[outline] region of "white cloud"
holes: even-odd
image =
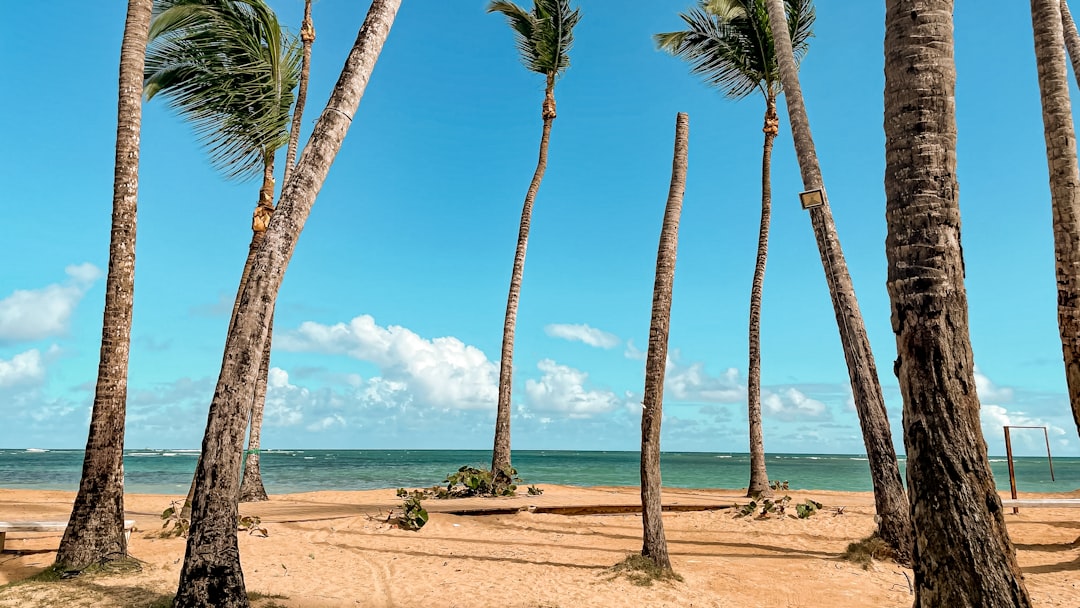
[[[489,360],[482,351],[454,337],[424,338],[401,326],[379,327],[370,315],[362,315],[351,320],[348,324],[340,323],[330,326],[305,321],[298,329],[275,338],[275,346],[290,351],[341,354],[373,363],[379,367],[383,379],[391,383],[390,388],[405,387],[416,404],[443,409],[493,409],[497,401],[497,365]]]
[[[345,427],[346,423],[345,419],[339,414],[335,414],[326,416],[318,421],[307,426],[307,430],[315,432],[328,430],[336,426]]]
[[[595,415],[613,411],[621,405],[622,401],[611,391],[586,390],[585,385],[589,374],[560,364],[545,358],[536,365],[544,374],[539,380],[528,379],[525,384],[526,401],[529,407],[538,411],[559,413],[571,418],[589,418]]]
[[[1013,389],[1006,387],[999,387],[976,368],[974,372],[977,393],[980,399],[980,420],[984,437],[987,441],[993,444],[1003,440],[1003,426],[1023,426],[1046,427],[1049,435],[1066,436],[1065,430],[1046,419],[1020,410],[1011,410],[999,404],[1011,402],[1015,396]],[[1036,430],[1031,432],[1011,432],[1014,447],[1038,452],[1045,449],[1044,435]]]
[[[977,394],[981,402],[998,403],[1012,401],[1015,392],[1010,388],[996,386],[988,377],[981,373],[977,366],[974,368],[974,376]]]
[[[673,399],[683,401],[722,403],[735,403],[746,399],[746,387],[740,383],[738,370],[730,367],[717,377],[711,376],[705,371],[703,362],[694,363],[685,368],[669,357],[665,378],[665,394]]]
[[[598,348],[610,349],[619,345],[621,341],[618,337],[610,333],[591,327],[586,324],[550,324],[545,327],[545,331],[548,336],[570,341],[577,341]]]
[[[799,390],[790,387],[777,392],[765,391],[762,397],[762,405],[763,413],[782,420],[793,420],[801,418],[820,418],[827,415],[827,409],[824,403],[808,397]]]
[[[0,302],[0,342],[7,342],[37,340],[66,333],[74,309],[87,291],[101,275],[101,270],[89,263],[69,266],[65,269],[68,279],[64,284],[56,283],[37,290],[17,290]]]
[[[45,368],[41,353],[36,348],[16,355],[9,360],[0,359],[0,388],[7,388],[42,384],[45,378]]]

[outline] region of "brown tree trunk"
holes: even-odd
[[[763,127],[764,137],[762,164],[762,188],[761,215],[756,263],[753,278],[750,305],[748,385],[748,412],[750,467],[750,478],[746,496],[773,496],[767,473],[763,440],[760,379],[760,321],[762,294],[767,259],[771,212],[771,157],[774,140],[778,132],[778,120],[775,95],[770,93],[766,98],[767,106]]]
[[[642,411],[641,460],[640,468],[643,532],[643,544],[642,555],[649,558],[659,567],[671,571],[671,566],[662,519],[662,509],[660,455],[660,436],[662,417],[663,395],[670,323],[673,285],[678,241],[678,232],[686,181],[688,158],[688,114],[677,113],[672,175],[663,221],[658,250]]]
[[[1075,80],[1080,86],[1080,35],[1070,13],[1066,0],[1061,0],[1060,5],[1064,38],[1069,57],[1071,61]]]
[[[549,74],[542,109],[543,126],[537,166],[526,194],[521,217],[505,316],[500,364],[499,390],[492,462],[492,473],[498,475],[511,468],[511,434],[510,430],[513,348],[517,314],[533,205],[546,168],[551,128],[556,115],[556,108],[553,94],[554,84],[554,74]]]
[[[1062,40],[1071,38],[1063,34],[1063,22],[1067,21],[1072,38],[1076,39],[1076,29],[1070,17],[1066,19],[1065,1],[1032,0],[1032,16],[1048,165],[1051,195],[1058,298],[1058,319],[1068,391],[1075,424],[1080,433],[1080,173],[1069,92],[1068,71]],[[1071,52],[1077,50],[1070,45]]]
[[[898,356],[895,366],[904,402],[904,434],[914,530],[913,561],[916,608],[998,608],[1031,606],[1006,529],[980,426],[972,352],[969,338],[956,173],[955,68],[953,49],[952,0],[888,0],[886,4],[884,123],[886,139],[886,166],[888,287]]]
[[[287,183],[291,175],[295,162],[304,108],[306,104],[307,91],[310,72],[312,46],[316,36],[311,16],[312,0],[306,0],[304,16],[300,31],[303,51],[301,69],[297,94],[290,131],[290,135],[287,150],[286,163],[282,183]]]
[[[848,269],[842,251],[828,201],[821,206],[812,207],[809,211],[832,300],[868,458],[874,490],[879,535],[896,551],[901,562],[910,555],[912,536],[911,521],[875,363]],[[804,185],[807,191],[824,187],[807,117],[789,35],[773,36],[794,141]],[[788,32],[783,0],[767,0],[772,32]]]
[[[58,567],[80,570],[90,565],[128,556],[124,532],[123,457],[128,369],[132,320],[143,71],[153,0],[129,0],[120,54],[117,133],[115,155],[113,205],[108,270],[98,375],[79,490],[56,557]]]
[[[286,268],[317,195],[346,134],[399,7],[401,0],[374,0],[324,112],[320,116],[295,172],[285,187],[281,201],[257,255],[238,308],[235,323],[227,339],[220,376],[210,408],[202,449],[203,456],[196,473],[196,490],[192,506],[191,527],[174,607],[178,608],[201,607],[230,608],[249,605],[240,564],[237,539],[239,472],[244,435],[252,394],[275,301]]]
[[[260,458],[261,433],[267,389],[273,327],[273,312],[267,332],[267,339],[265,343],[257,377],[250,416],[248,447],[246,452],[240,489],[239,502],[256,502],[269,500],[261,477]]]

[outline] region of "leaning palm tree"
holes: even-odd
[[[1049,164],[1058,294],[1058,322],[1071,408],[1076,426],[1080,433],[1080,195],[1075,188],[1080,181],[1068,81],[1068,70],[1062,40],[1072,57],[1075,75],[1080,83],[1080,37],[1064,0],[1052,3],[1032,2],[1036,58],[1038,67],[1048,164]],[[1054,23],[1035,22],[1037,8],[1041,19],[1054,19]]]
[[[56,564],[63,569],[81,569],[89,565],[127,556],[127,546],[124,531],[123,454],[127,385],[133,303],[137,200],[141,121],[141,81],[152,8],[152,0],[129,0],[120,54],[117,134],[116,138],[112,221],[102,338],[98,375],[80,484],[69,521],[56,556]]]
[[[688,29],[653,36],[660,48],[686,60],[691,65],[691,72],[723,91],[728,98],[738,100],[759,91],[765,99],[761,209],[757,254],[751,289],[749,323],[748,405],[749,441],[751,464],[747,496],[772,494],[767,473],[763,440],[760,392],[761,359],[760,354],[760,319],[762,294],[767,258],[771,211],[771,159],[774,140],[778,132],[776,102],[782,87],[764,0],[699,0],[698,6],[680,15]],[[796,61],[807,52],[815,15],[811,0],[786,0],[789,32]]]
[[[533,205],[546,168],[550,133],[556,114],[554,87],[557,79],[570,63],[568,54],[573,42],[573,30],[580,18],[580,9],[571,9],[569,0],[534,0],[533,10],[529,12],[512,2],[505,0],[497,0],[488,4],[487,11],[503,13],[514,32],[517,46],[526,69],[545,75],[546,81],[545,95],[542,107],[543,126],[537,166],[524,200],[504,322],[500,367],[498,402],[492,462],[493,475],[506,475],[511,466],[510,429],[513,348],[516,320]]]
[[[904,403],[903,421],[912,516],[916,534],[912,558],[916,608],[1024,608],[1030,606],[988,462],[986,445],[981,431],[970,340],[960,230],[959,190],[956,175],[957,128],[955,117],[956,70],[953,49],[952,0],[886,0],[884,113],[888,286],[898,357],[895,367]],[[1061,52],[1060,17],[1052,7],[1059,0],[1037,0],[1042,6],[1038,22],[1056,22],[1057,37],[1046,42]],[[1058,74],[1064,84],[1067,78],[1062,61]]]
[[[911,520],[873,355],[827,199],[804,105],[794,53],[789,36],[774,36],[774,43],[795,147],[809,206],[809,211],[835,313],[856,407],[859,417],[873,482],[879,534],[904,560],[909,556],[912,539]],[[773,33],[786,29],[788,7],[784,0],[766,0]]]
[[[299,237],[360,102],[397,13],[401,0],[373,0],[332,94],[290,179],[284,186],[280,202],[255,258],[227,338],[220,374],[210,407],[202,448],[203,457],[197,466],[190,530],[174,608],[235,608],[248,606],[235,528],[239,513],[236,498],[239,488],[240,458],[251,399],[251,387],[256,379],[278,291]]]
[[[255,252],[261,245],[266,227],[273,211],[275,153],[290,140],[289,123],[294,90],[300,75],[300,51],[296,40],[284,34],[275,14],[262,0],[157,0],[146,67],[145,92],[149,100],[159,93],[170,99],[171,105],[195,124],[196,131],[207,145],[213,164],[229,178],[263,177],[252,223],[253,233],[237,296],[244,288]],[[252,439],[256,446],[249,453],[242,499],[257,500],[266,498],[258,466],[258,440],[266,389],[266,373],[253,385]],[[183,509],[189,511],[193,485]]]
[[[659,242],[655,276],[641,422],[640,489],[642,502],[643,544],[642,554],[663,571],[668,572],[672,570],[662,518],[660,455],[660,436],[662,417],[663,395],[671,314],[672,294],[678,242],[678,232],[685,189],[688,158],[688,115],[681,112],[677,115],[672,174]]]

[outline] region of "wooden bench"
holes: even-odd
[[[7,532],[35,532],[62,531],[66,529],[68,521],[14,521],[12,522],[0,522],[0,552],[4,551],[4,546]],[[135,520],[124,520],[124,527],[125,538],[130,541],[130,535],[135,523]]]

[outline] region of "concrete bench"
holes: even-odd
[[[14,521],[12,522],[0,522],[0,552],[4,551],[4,546],[7,532],[37,532],[62,531],[66,529],[68,521]],[[125,539],[130,540],[131,531],[135,524],[135,520],[124,520],[124,527]]]

